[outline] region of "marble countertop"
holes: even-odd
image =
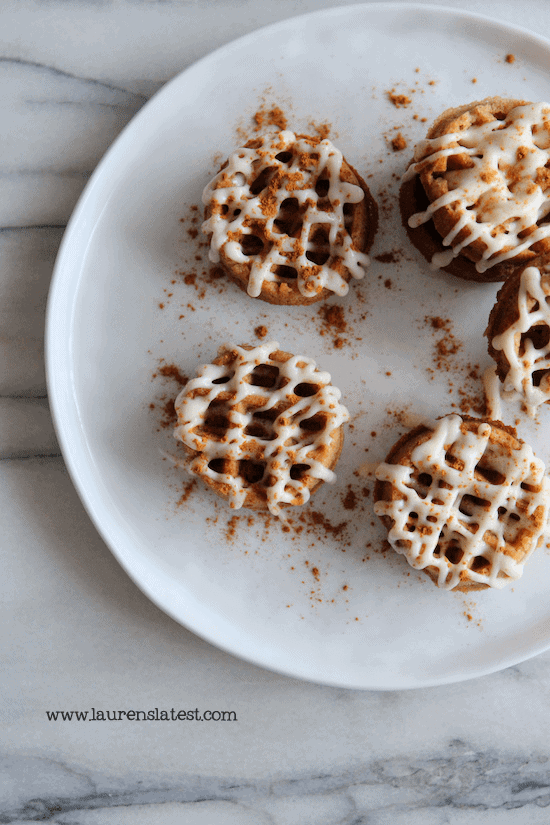
[[[55,256],[71,211],[97,162],[128,120],[166,81],[217,46],[269,22],[338,4],[331,0],[165,0],[7,0],[1,5],[0,58],[0,485],[2,580],[0,667],[0,823],[47,821],[61,825],[152,823],[195,825],[467,825],[534,824],[550,822],[550,652],[491,676],[456,685],[403,692],[352,691],[308,684],[264,671],[211,647],[164,615],[128,579],[94,529],[72,485],[58,447],[48,409],[43,356],[44,311]],[[208,708],[234,711],[238,721],[206,725],[195,721],[103,722],[47,720],[46,709],[117,708]],[[550,7],[545,0],[531,0],[527,8],[513,0],[463,0],[461,6],[550,35]]]

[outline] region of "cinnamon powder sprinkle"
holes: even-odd
[[[378,261],[382,263],[397,263],[399,260],[399,250],[392,250],[378,255],[373,257]]]
[[[270,125],[275,126],[281,130],[285,130],[287,127],[287,119],[283,112],[279,107],[276,106],[268,110],[261,108],[253,116],[256,125],[253,129],[257,132],[261,131],[265,126]]]
[[[447,372],[451,372],[451,364],[449,357],[457,354],[462,348],[462,342],[453,335],[452,328],[452,321],[438,316],[425,316],[424,320],[426,324],[431,326],[434,331],[434,335],[438,332],[442,337],[434,343],[433,363],[437,369]]]
[[[262,339],[266,337],[268,333],[268,328],[264,325],[259,325],[261,326],[257,326],[254,330],[256,336],[260,339]]]
[[[176,506],[179,507],[188,500],[193,490],[196,485],[196,479],[191,479],[184,487],[183,492],[181,496],[176,503]]]
[[[355,510],[357,503],[357,498],[356,494],[351,487],[348,487],[348,491],[342,503],[344,508],[348,510]]]
[[[228,541],[232,541],[235,537],[237,529],[238,521],[239,523],[240,517],[238,516],[233,516],[227,521],[226,538]]]
[[[340,332],[344,332],[347,328],[347,324],[344,317],[344,311],[342,306],[334,305],[324,305],[318,310],[318,314],[322,319],[327,328],[333,330]]]
[[[326,122],[325,123],[317,124],[313,121],[309,122],[309,126],[319,137],[322,140],[326,139],[330,133],[333,124]]]
[[[515,58],[516,59],[514,54],[513,54],[510,53],[505,56],[505,62],[509,64],[513,64],[515,62]]]
[[[395,89],[391,89],[393,90],[387,92],[387,95],[390,102],[397,108],[410,106],[412,99],[403,94],[399,94],[395,93]]]
[[[403,150],[407,147],[407,142],[400,132],[391,140],[391,145],[394,152],[397,152]]]
[[[161,407],[161,416],[159,420],[159,424],[162,429],[172,429],[175,425],[177,420],[177,416],[174,403],[174,399],[167,399]]]
[[[177,366],[172,364],[173,365],[166,365],[159,367],[157,373],[164,377],[174,380],[181,386],[185,386],[188,382],[188,377],[182,374]]]
[[[342,522],[334,526],[320,511],[311,511],[308,515],[313,525],[321,527],[326,533],[335,537],[339,536],[346,528],[347,522]]]

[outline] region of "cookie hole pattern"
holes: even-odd
[[[309,397],[315,395],[319,389],[318,385],[310,383],[303,382],[295,386],[294,393],[300,397]]]
[[[271,388],[276,385],[279,374],[279,368],[273,365],[264,364],[260,364],[253,369],[249,375],[248,381],[251,385]]]
[[[253,196],[257,195],[265,189],[276,171],[276,167],[267,167],[261,171],[254,181],[250,185],[250,191]]]
[[[307,431],[309,433],[321,432],[325,427],[327,422],[326,417],[322,414],[318,414],[310,418],[302,419],[299,424],[300,429]]]
[[[263,441],[271,441],[277,438],[277,433],[273,425],[280,414],[285,410],[282,405],[272,409],[255,411],[252,414],[252,422],[246,426],[244,430],[245,435],[249,435]]]
[[[450,544],[445,550],[444,555],[452,565],[457,564],[463,559],[464,554],[458,545]]]
[[[526,350],[526,342],[530,341],[533,347],[537,350],[542,350],[546,348],[550,341],[550,327],[543,325],[535,325],[527,332],[522,334],[520,339],[519,352],[520,356],[524,355]]]
[[[490,561],[483,556],[476,556],[472,561],[470,567],[472,571],[481,573],[484,572],[486,573],[490,568]]]
[[[355,204],[345,204],[343,208],[343,215],[344,225],[347,232],[351,235],[353,227],[354,219],[356,208]]]
[[[320,178],[322,179],[318,179],[315,185],[315,191],[319,198],[325,198],[328,194],[330,186],[329,180],[325,178]]]
[[[543,370],[534,370],[532,377],[532,381],[533,387],[538,388],[544,387],[547,391],[550,384],[550,369],[545,369]]]
[[[274,232],[291,237],[298,237],[303,226],[302,217],[305,211],[305,207],[301,207],[297,198],[287,198],[281,203],[278,214],[273,223],[273,228]]]
[[[478,475],[490,484],[495,485],[503,485],[506,481],[506,476],[494,468],[478,464],[476,467],[476,474]]]
[[[297,481],[303,480],[307,473],[310,469],[310,466],[306,464],[296,464],[291,467],[290,472],[290,478]]]
[[[293,267],[284,265],[278,265],[271,268],[273,273],[279,278],[290,280],[295,280],[297,277],[297,272]]]
[[[474,515],[477,509],[481,509],[486,510],[490,509],[490,502],[473,495],[467,494],[462,497],[459,506],[459,511],[464,514],[470,516]]]
[[[253,419],[260,421],[273,423],[277,418],[282,410],[278,407],[266,410],[261,410],[253,413]]]
[[[255,461],[247,459],[243,459],[238,462],[238,471],[240,476],[249,484],[254,484],[260,482],[263,478],[267,464],[264,462]]]
[[[322,266],[327,261],[329,257],[329,253],[325,252],[308,250],[306,253],[307,260],[313,263],[318,266]]]
[[[403,550],[405,554],[408,549],[409,549],[411,545],[410,541],[398,539],[395,546],[398,551],[399,551]]]
[[[461,471],[464,470],[465,465],[463,461],[450,453],[448,451],[445,455],[445,462],[452,467]]]
[[[217,474],[221,475],[225,473],[225,467],[226,461],[222,458],[215,458],[208,462],[208,468]]]
[[[262,252],[264,247],[264,242],[260,237],[250,234],[244,234],[240,240],[241,249],[243,254],[248,257],[256,256]]]
[[[259,421],[255,421],[244,428],[244,434],[252,437],[261,441],[270,441],[276,438],[276,433],[263,424]]]
[[[280,163],[287,164],[293,159],[293,155],[292,152],[279,152],[276,156],[275,154],[275,159],[279,161]]]
[[[229,426],[228,411],[227,403],[215,399],[209,404],[204,417],[204,422],[202,426],[202,432],[208,435],[224,436]]]
[[[527,482],[522,482],[520,486],[524,490],[531,493],[535,493],[540,492],[541,488],[541,486],[537,484],[537,485],[530,484]]]

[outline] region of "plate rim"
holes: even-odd
[[[381,13],[436,14],[447,18],[479,21],[512,37],[522,37],[535,43],[550,54],[550,39],[536,33],[527,28],[480,13],[436,4],[411,3],[404,1],[345,4],[294,15],[260,27],[237,38],[230,40],[196,60],[165,83],[141,108],[123,128],[101,158],[81,194],[67,223],[55,261],[47,301],[45,323],[45,362],[48,399],[56,435],[67,471],[82,504],[99,535],[122,568],[144,595],[181,626],[213,646],[237,658],[274,673],[316,684],[349,689],[390,691],[429,687],[466,681],[500,671],[539,655],[550,648],[550,636],[523,656],[514,655],[470,673],[423,679],[413,679],[387,684],[355,684],[349,679],[340,681],[308,673],[308,666],[288,662],[288,667],[279,666],[262,657],[260,648],[255,656],[244,653],[218,635],[199,628],[181,617],[146,580],[140,579],[128,562],[96,505],[101,493],[98,489],[90,491],[83,478],[82,456],[78,454],[66,420],[71,403],[76,410],[74,394],[70,392],[71,382],[61,378],[63,371],[58,370],[59,346],[56,324],[62,304],[71,311],[61,313],[71,328],[75,302],[86,252],[81,250],[78,268],[70,264],[71,251],[79,235],[84,234],[90,241],[103,209],[90,210],[96,222],[89,227],[83,219],[87,208],[119,148],[172,94],[172,89],[183,82],[185,77],[200,69],[202,64],[243,48],[258,37],[287,27],[292,20],[302,23],[313,18],[347,17],[351,14],[361,14],[367,17]],[[66,363],[72,366],[73,335],[66,340]],[[73,289],[71,303],[62,302]],[[81,424],[79,428],[85,442],[85,429]]]

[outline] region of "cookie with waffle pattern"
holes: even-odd
[[[466,416],[448,415],[431,425],[420,425],[402,437],[391,449],[385,461],[376,469],[375,510],[388,530],[388,543],[416,569],[423,570],[440,588],[468,592],[492,587],[500,588],[520,577],[526,560],[544,540],[548,526],[550,483],[543,464],[526,444],[518,439],[514,429],[501,423]]]
[[[348,410],[340,403],[340,391],[332,386],[330,375],[318,369],[313,359],[282,351],[277,342],[268,342],[255,347],[230,345],[223,346],[213,363],[200,367],[196,378],[190,380],[175,401],[177,420],[175,435],[188,454],[188,470],[200,478],[217,493],[226,498],[234,508],[246,507],[281,514],[281,507],[303,505],[324,481],[335,481],[334,469],[343,445],[343,425],[349,418]]]
[[[209,260],[219,264],[226,274],[251,296],[276,304],[309,304],[326,299],[332,294],[346,295],[351,278],[362,278],[369,264],[368,252],[373,242],[378,222],[377,206],[365,182],[330,141],[285,130],[256,137],[232,154],[204,190],[205,220],[203,227],[210,244]]]

